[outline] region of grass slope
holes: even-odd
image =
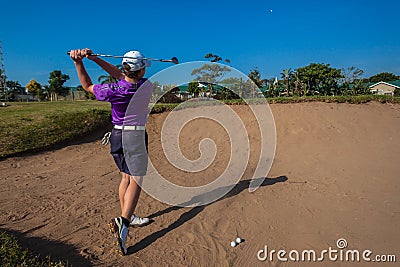
[[[53,102],[31,103],[11,103],[11,106],[0,108],[0,159],[12,155],[19,153],[43,148],[51,146],[55,144],[81,136],[107,124],[110,120],[110,106],[106,103],[91,101],[79,101],[74,102]]]

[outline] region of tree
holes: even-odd
[[[258,88],[261,88],[263,86],[264,80],[261,79],[261,76],[259,71],[257,67],[250,71],[250,73],[248,75],[249,79],[251,79]]]
[[[50,100],[52,101],[57,99],[57,95],[62,95],[66,96],[68,93],[69,89],[64,87],[63,85],[68,79],[69,81],[69,76],[65,74],[62,74],[61,70],[56,70],[52,72],[51,71],[49,78],[49,82],[48,80],[49,86],[47,87],[49,94],[50,92]]]
[[[301,80],[299,75],[297,71],[294,71],[292,74],[292,78],[294,85],[294,95],[299,96],[301,95],[300,88],[301,90]]]
[[[153,84],[153,88],[152,101],[155,101],[160,96],[163,94],[163,85],[162,87],[158,81],[154,81]]]
[[[276,97],[280,95],[281,91],[280,84],[276,76],[275,78],[271,78],[268,80],[267,81],[267,88],[264,93],[264,96],[267,97]]]
[[[42,87],[40,83],[33,79],[31,79],[29,83],[26,86],[27,90],[28,88],[28,93],[32,96],[36,95],[40,101],[41,99],[42,101],[43,95]]]
[[[249,73],[248,77],[252,82],[249,87],[250,91],[251,97],[254,97],[258,95],[258,89],[262,88],[266,83],[266,81],[265,79],[261,79],[261,76],[259,71],[257,67],[256,67]],[[254,84],[255,84],[257,88],[254,88]]]
[[[289,96],[289,80],[293,73],[293,72],[290,67],[289,69],[285,69],[281,74],[281,76],[285,81],[286,95]]]
[[[384,72],[380,73],[370,77],[369,80],[369,82],[377,83],[378,82],[385,82],[392,81],[400,79],[400,76],[398,76],[392,73],[387,72]]]
[[[364,95],[369,94],[371,94],[371,92],[369,88],[367,83],[362,79],[356,79],[353,84],[352,90],[355,95],[358,94]]]
[[[199,94],[203,91],[202,88],[204,87],[200,87],[200,86],[199,82],[195,81],[193,81],[189,83],[188,86],[187,90],[188,92],[193,94],[195,96],[193,97],[198,97]]]
[[[359,78],[363,75],[364,71],[353,66],[346,69],[342,69],[341,72],[343,77],[340,79],[342,83],[342,88],[345,93],[349,93],[349,92],[354,95],[358,94],[358,89],[362,87],[362,82]],[[339,91],[338,90],[337,94],[342,93],[344,93]]]
[[[0,99],[2,99],[7,102],[8,98],[8,94],[6,84],[6,80],[7,78],[4,72],[0,68]]]
[[[82,85],[78,85],[80,86],[77,86],[77,91],[81,91],[83,92],[86,99],[94,100],[96,99],[93,93],[88,92],[85,90],[84,90]]]
[[[21,88],[21,84],[17,81],[12,81],[10,80],[6,82],[6,84],[7,88],[11,91],[17,91]]]
[[[211,62],[218,62],[222,61],[224,59],[218,55],[210,53],[206,54],[205,57],[206,59],[210,59]],[[211,97],[213,93],[213,87],[212,83],[215,83],[213,82],[209,83],[207,82],[210,92]],[[229,59],[225,59],[224,61],[227,63],[230,63],[230,61]],[[192,74],[193,76],[193,73]]]
[[[313,95],[315,94],[330,95],[337,90],[338,86],[338,82],[343,76],[340,69],[331,68],[329,64],[312,63],[305,67],[298,68],[297,70],[300,80],[307,85],[307,93]]]
[[[6,76],[2,69],[0,69],[0,88],[2,89],[4,88],[7,77]]]
[[[397,87],[394,91],[394,96],[399,97],[400,97],[400,89],[398,88]]]
[[[215,83],[219,82],[221,77],[222,78],[225,74],[225,73],[231,71],[231,69],[225,66],[221,66],[217,64],[205,64],[201,67],[193,70],[192,71],[191,75],[195,75],[197,76],[195,80],[198,81],[208,83]]]
[[[24,89],[18,81],[14,81],[8,80],[10,81],[6,81],[6,86],[8,89],[8,100],[12,101],[16,99],[15,98],[17,94],[22,94]]]
[[[219,62],[223,60],[224,59],[221,59],[223,58],[219,56],[211,53],[209,53],[205,55],[205,58],[209,59],[211,58],[210,62],[211,61],[212,62]],[[229,59],[225,59],[224,61],[227,63],[230,63],[230,60]]]
[[[192,75],[196,75],[195,81],[196,81],[207,84],[210,90],[210,95],[212,95],[213,91],[213,84],[215,84],[220,81],[227,71],[228,72],[232,70],[226,66],[223,66],[219,64],[205,64],[199,68],[192,70],[191,76]]]
[[[244,82],[242,77],[238,78],[239,77],[230,77],[220,81],[221,85],[223,85],[220,89],[217,96],[218,99],[226,100],[231,99],[239,99],[246,98],[250,97],[251,93],[251,88],[248,81],[252,81],[248,79],[247,78]],[[250,85],[254,87],[253,83]]]
[[[235,92],[239,92],[236,90],[231,90],[234,88],[231,88],[221,87],[216,96],[216,99],[223,100],[240,99],[244,96],[239,96],[239,94]]]

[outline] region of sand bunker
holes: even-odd
[[[271,105],[277,128],[277,151],[271,171],[261,187],[253,193],[247,191],[256,159],[253,152],[243,178],[228,195],[214,203],[202,207],[183,208],[166,205],[143,193],[138,205],[137,214],[149,217],[155,221],[144,228],[131,228],[127,244],[129,256],[121,257],[113,253],[112,238],[106,226],[109,219],[120,214],[117,193],[119,175],[107,148],[96,141],[29,156],[10,158],[0,162],[0,178],[1,228],[15,232],[25,246],[42,255],[50,254],[53,259],[66,259],[74,266],[161,266],[278,266],[283,264],[274,257],[273,262],[260,261],[256,254],[264,248],[288,251],[310,249],[321,251],[330,247],[337,250],[336,241],[340,238],[346,239],[349,249],[370,250],[375,254],[394,254],[400,252],[400,166],[399,162],[400,105],[372,103],[360,105],[317,103]],[[199,150],[190,148],[214,129],[217,133],[214,141],[219,151],[215,161],[203,174],[183,175],[166,161],[160,146],[159,128],[168,113],[151,115],[148,125],[151,158],[170,180],[186,186],[197,186],[208,182],[221,173],[229,160],[226,155],[230,148],[223,130],[204,120],[201,128],[194,124],[182,130],[180,145],[185,156],[191,159],[199,158]],[[229,245],[238,235],[246,241],[234,248]],[[242,106],[233,106],[235,110],[245,118],[248,111]],[[326,258],[323,265],[337,266],[338,262],[331,262]],[[289,266],[309,266],[308,262],[293,263]],[[249,143],[257,142],[257,132]]]

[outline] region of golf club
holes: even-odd
[[[170,58],[172,59],[163,59],[145,58],[140,58],[143,59],[153,61],[167,62],[171,62],[175,64],[177,64],[179,63],[177,58],[175,57]],[[137,59],[134,57],[118,56],[114,55],[100,54],[96,54],[94,53],[89,55],[94,56],[104,57],[117,58],[126,58]],[[70,51],[68,51],[67,53],[69,56],[70,52]]]

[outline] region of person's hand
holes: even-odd
[[[94,54],[91,49],[87,48],[83,49],[84,52],[86,57],[90,60],[94,60],[97,56],[92,56],[92,54]]]
[[[79,49],[75,50],[71,50],[69,56],[70,54],[71,59],[76,63],[82,62],[82,59],[86,56],[82,49]]]

